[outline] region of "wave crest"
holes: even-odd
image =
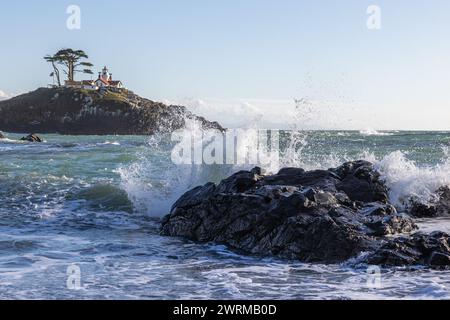
[[[411,199],[417,200],[423,203],[428,203],[434,197],[437,190],[444,186],[450,186],[450,158],[446,158],[443,162],[432,166],[419,166],[413,161],[408,159],[406,154],[400,151],[396,151],[387,155],[380,160],[375,162],[375,165],[389,189],[390,199],[393,204],[400,208],[405,208],[409,203]]]
[[[421,165],[408,158],[408,154],[399,150],[375,156],[372,151],[358,152],[341,149],[336,152],[324,152],[323,145],[319,142],[307,139],[309,133],[301,131],[291,131],[291,141],[283,146],[278,163],[272,163],[262,168],[268,173],[275,173],[283,167],[300,167],[306,170],[325,169],[336,167],[348,161],[357,160],[366,160],[372,162],[380,173],[388,188],[391,202],[401,210],[406,208],[412,199],[425,203],[429,202],[433,197],[438,189],[444,186],[450,186],[450,158],[444,149],[444,159],[439,163],[434,165]],[[185,192],[197,186],[210,182],[217,182],[239,170],[250,169],[256,165],[174,165],[171,160],[172,145],[168,136],[158,135],[149,138],[148,146],[139,156],[139,160],[129,165],[118,169],[121,179],[121,186],[126,192],[137,210],[155,216],[160,217],[169,213],[172,205]],[[187,121],[187,134],[191,129],[204,134],[198,127],[198,123]]]

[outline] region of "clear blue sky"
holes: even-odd
[[[404,115],[398,128],[421,128],[425,121],[430,128],[450,129],[450,2],[446,0],[417,1],[403,0],[292,1],[236,0],[219,1],[203,0],[106,1],[16,0],[2,2],[0,8],[0,90],[11,93],[27,92],[50,82],[48,75],[51,70],[42,57],[64,47],[85,49],[98,70],[103,65],[108,65],[116,78],[120,78],[130,88],[142,95],[156,100],[185,98],[200,99],[252,99],[288,101],[294,97],[308,96],[312,99],[352,104],[356,109],[363,105],[379,108],[383,118],[389,117],[389,110],[398,118]],[[66,25],[66,7],[72,4],[79,5],[82,11],[81,30],[67,30]],[[367,6],[377,4],[382,10],[382,30],[367,30]],[[421,117],[422,110],[437,112],[436,120]]]

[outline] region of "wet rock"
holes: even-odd
[[[419,218],[430,218],[435,217],[446,216],[450,215],[450,189],[447,185],[437,190],[432,198],[428,202],[424,203],[413,199],[407,211],[413,216]]]
[[[252,187],[262,178],[261,173],[261,168],[257,167],[249,172],[245,171],[241,171],[224,180],[219,184],[217,188],[216,193],[227,193],[244,192]]]
[[[20,139],[21,141],[36,142],[40,143],[43,142],[43,138],[42,140],[37,134],[31,134],[25,137],[23,137]]]
[[[6,138],[2,132],[0,130],[0,139],[5,139]]]
[[[429,260],[429,265],[435,267],[445,267],[450,265],[450,254],[448,253],[437,252],[433,252]]]
[[[187,192],[173,206],[170,214],[162,220],[161,234],[169,236],[178,236],[201,242],[217,242],[252,254],[269,255],[309,262],[332,263],[341,262],[367,251],[374,252],[384,243],[383,237],[394,234],[414,231],[418,228],[409,217],[398,213],[393,206],[388,203],[386,188],[370,163],[362,161],[343,164],[340,168],[326,170],[306,171],[294,168],[283,169],[276,175],[262,175],[260,167],[249,171],[241,171],[224,180],[217,185],[210,183]]]
[[[450,236],[442,232],[434,232],[430,234],[419,233],[404,238],[404,236],[390,240],[378,249],[367,258],[367,263],[388,266],[401,266],[424,265],[435,268],[450,267]]]
[[[347,162],[337,169],[333,170],[342,179],[336,185],[337,190],[342,191],[353,201],[370,202],[379,201],[384,203],[388,203],[388,191],[385,185],[380,180],[380,174],[376,171],[371,163],[366,161]]]

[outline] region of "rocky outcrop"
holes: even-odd
[[[421,264],[435,267],[450,266],[450,258],[449,236],[443,233],[435,233],[428,235],[420,233],[410,234],[417,231],[417,226],[409,216],[400,213],[389,203],[387,189],[371,163],[363,161],[348,162],[337,169],[311,171],[295,168],[282,169],[277,175],[263,175],[259,167],[249,171],[241,171],[217,184],[209,183],[191,190],[182,196],[173,206],[170,214],[163,219],[161,229],[162,235],[183,237],[200,242],[215,242],[224,244],[251,254],[268,255],[308,262],[329,263],[343,262],[350,258],[364,256],[367,263],[386,265],[406,265]]]
[[[6,138],[2,132],[0,130],[0,139],[5,139]]]
[[[23,141],[34,142],[42,143],[44,140],[36,134],[30,134],[30,135],[23,137],[19,140]]]
[[[35,91],[0,102],[0,130],[19,133],[24,132],[54,133],[78,135],[104,135],[108,134],[133,135],[149,135],[161,132],[170,132],[184,127],[187,120],[192,119],[201,122],[204,128],[210,128],[220,130],[224,129],[216,122],[211,122],[201,117],[196,116],[182,106],[170,106],[142,98],[130,91],[125,89],[94,91],[66,88],[41,88]]]
[[[387,242],[367,258],[367,263],[388,266],[396,266],[427,265],[435,268],[450,267],[450,236],[442,232],[434,232],[428,235],[423,233],[417,233],[411,236],[396,238]]]
[[[412,199],[410,204],[408,210],[412,216],[419,218],[430,218],[435,217],[450,216],[450,187],[446,186],[442,187],[435,192],[432,198],[425,202]]]

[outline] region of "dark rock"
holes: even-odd
[[[426,203],[425,203],[412,199],[408,209],[408,212],[413,216],[419,218],[427,218],[444,216],[448,216],[450,213],[450,189],[447,185],[437,190],[432,198]]]
[[[437,217],[438,215],[437,210],[435,206],[428,203],[416,202],[418,201],[412,200],[410,205],[408,209],[408,211],[411,215],[412,216],[418,218],[426,218]]]
[[[23,137],[19,140],[23,141],[34,142],[42,143],[43,142],[43,138],[42,140],[38,135],[34,134],[31,134],[25,137]]]
[[[195,241],[223,243],[231,247],[253,254],[270,255],[310,262],[332,263],[341,262],[367,251],[373,252],[382,245],[384,236],[413,231],[417,229],[413,221],[408,217],[398,213],[393,206],[388,203],[386,189],[370,163],[362,161],[348,163],[336,169],[309,171],[292,168],[283,169],[277,175],[263,176],[259,167],[249,171],[241,171],[224,180],[217,185],[210,183],[202,187],[198,187],[186,193],[174,205],[170,214],[163,219],[161,231],[163,235],[185,237]],[[358,188],[352,187],[353,182]]]
[[[434,232],[430,234],[425,234],[420,232],[408,237],[401,237],[390,240],[378,249],[367,258],[367,262],[371,264],[390,266],[400,266],[427,265],[436,268],[446,267],[450,266],[450,236],[442,232]]]
[[[343,191],[352,201],[371,202],[379,201],[384,203],[388,203],[388,191],[385,185],[380,180],[380,174],[373,168],[373,164],[366,161],[355,161],[346,163],[333,171],[341,177],[341,181],[335,185],[338,191]]]
[[[257,182],[262,178],[261,173],[261,168],[256,167],[249,172],[245,171],[241,171],[224,180],[217,186],[216,193],[229,193],[244,192],[253,187],[254,187]]]
[[[270,176],[265,177],[263,184],[270,185],[277,185],[302,186],[308,186],[308,187],[321,189],[322,191],[326,191],[335,193],[337,191],[335,186],[338,181],[339,183],[339,177],[331,171],[319,170],[304,172],[302,175],[300,169],[296,174],[292,175],[286,174],[281,174]],[[284,173],[283,169],[281,172]]]
[[[449,266],[450,264],[450,255],[447,251],[447,253],[437,252],[433,252],[429,260],[429,265],[435,267],[442,267]]]
[[[2,132],[0,130],[0,139],[5,139],[6,138]]]
[[[277,175],[280,176],[300,176],[305,174],[305,170],[301,168],[294,168],[290,167],[292,168],[285,168],[281,169]]]
[[[378,217],[372,220],[365,223],[365,225],[371,229],[371,233],[370,231],[369,234],[379,237],[389,235],[394,235],[399,233],[412,232],[418,229],[417,227],[411,219],[407,217],[400,215],[394,214],[396,215],[390,215],[384,218]]]

